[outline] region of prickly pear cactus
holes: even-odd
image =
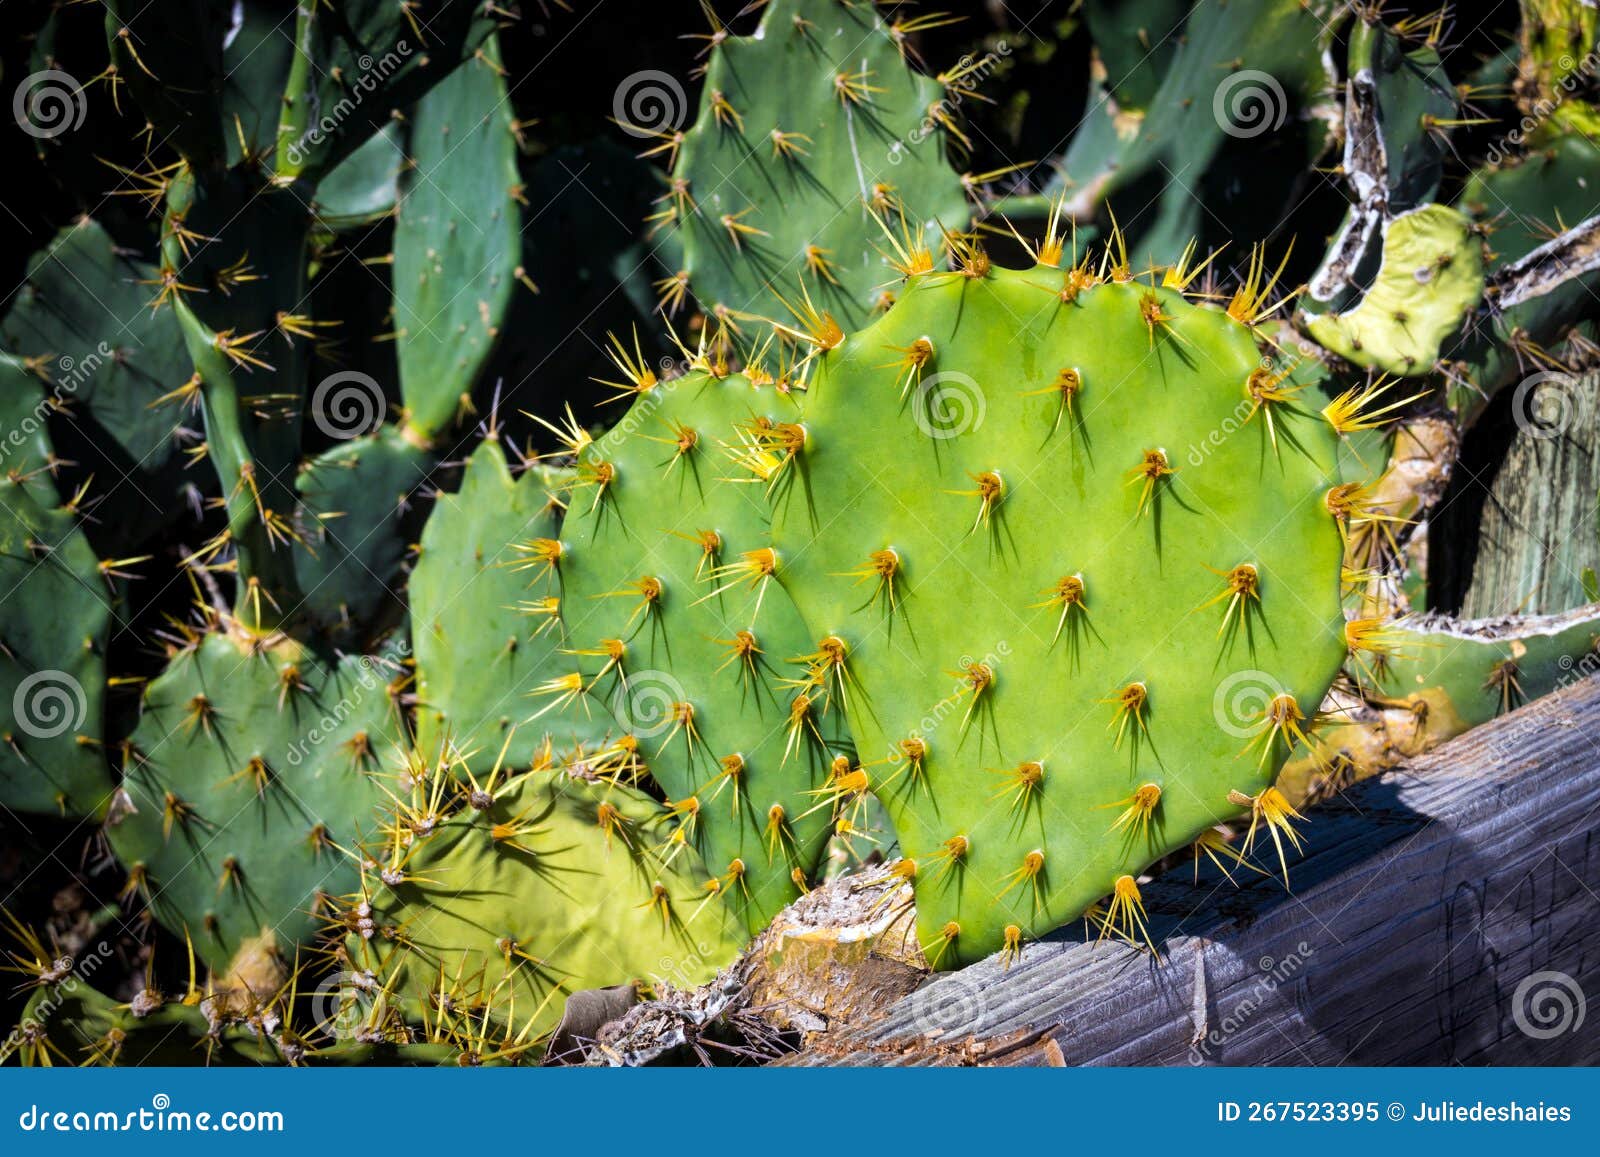
[[[54,457],[43,429],[45,394],[29,370],[14,358],[0,358],[0,419],[11,436],[6,443],[5,472],[0,478],[0,579],[7,594],[0,607],[0,803],[10,810],[102,817],[115,790],[102,749],[106,651],[113,615],[115,572],[137,559],[102,565],[84,538],[75,508],[58,506],[51,475]]]
[[[535,1043],[557,1023],[566,993],[635,979],[697,984],[734,957],[743,938],[692,850],[665,861],[651,852],[669,826],[658,804],[638,792],[612,785],[592,785],[546,767],[496,782],[484,775],[461,783],[470,791],[461,808],[445,819],[433,812],[434,785],[414,784],[412,797],[398,801],[387,837],[369,849],[360,889],[345,897],[332,919],[347,934],[343,955],[354,984],[407,1011],[408,1017],[465,1025],[477,1019],[508,1028],[522,1042]]]
[[[1354,693],[1340,697],[1311,730],[1317,753],[1301,753],[1284,767],[1280,787],[1297,803],[1388,769],[1469,730],[1600,671],[1600,611],[1590,605],[1564,614],[1461,621],[1438,615],[1411,616],[1381,628],[1377,648],[1350,665]],[[1537,712],[1525,726],[1540,726]]]
[[[538,697],[540,688],[570,671],[560,616],[563,592],[553,563],[542,557],[559,542],[561,475],[537,466],[513,478],[498,440],[481,443],[468,462],[458,493],[441,496],[425,528],[410,585],[412,637],[416,664],[416,727],[418,748],[433,755],[452,750],[475,767],[488,767],[503,759],[511,767],[528,767],[552,746],[569,756],[599,749],[612,726],[604,716],[540,712],[549,702]]]
[[[24,1008],[17,1029],[0,1048],[0,1062],[13,1053],[22,1065],[37,1067],[74,1066],[119,1067],[194,1065],[256,1065],[280,1063],[288,1059],[262,1027],[279,1028],[276,1014],[268,1013],[265,1027],[258,1011],[252,1024],[249,1017],[224,1017],[216,1003],[196,993],[170,999],[148,987],[128,1003],[118,1003],[74,976],[40,984]]]
[[[697,849],[752,932],[760,929],[812,879],[835,811],[826,796],[830,766],[851,751],[841,686],[810,684],[801,658],[826,671],[833,662],[831,640],[810,632],[774,574],[764,486],[759,469],[781,470],[783,439],[801,436],[799,398],[755,366],[745,375],[700,370],[663,383],[639,366],[634,405],[610,432],[583,450],[561,537],[559,571],[569,666],[546,687],[545,705],[561,704],[568,715],[610,715],[619,739],[637,748],[635,776],[647,768],[679,820],[665,850],[684,843]]]
[[[1305,330],[1328,350],[1356,364],[1406,376],[1431,371],[1448,337],[1456,332],[1483,295],[1483,247],[1468,218],[1456,209],[1431,203],[1385,219],[1381,224],[1379,268],[1358,299],[1343,311],[1322,313],[1305,312]]]
[[[478,58],[466,62],[419,103],[409,131],[411,171],[407,174],[396,222],[394,251],[395,315],[398,366],[406,410],[405,431],[412,440],[428,443],[448,429],[464,406],[470,408],[473,385],[496,342],[509,299],[517,289],[522,246],[516,140],[497,43],[491,38]]]
[[[197,954],[215,970],[225,973],[246,946],[293,964],[297,946],[311,942],[326,897],[349,891],[360,873],[354,849],[378,830],[378,805],[394,792],[392,767],[404,733],[388,691],[396,666],[364,655],[330,663],[291,640],[264,646],[215,633],[194,640],[146,690],[143,715],[122,760],[128,813],[108,829],[113,849],[129,871],[128,889],[141,895],[161,922],[192,943]]]
[[[995,269],[972,253],[957,272],[917,275],[885,318],[852,335],[823,334],[788,482],[775,502],[775,573],[814,633],[839,639],[838,682],[860,754],[849,773],[885,800],[913,869],[924,944],[943,966],[970,960],[1061,925],[1112,893],[1106,921],[1140,938],[1136,874],[1154,858],[1263,798],[1343,658],[1335,431],[1265,365],[1250,328],[1256,305],[1246,292],[1226,310],[1191,303],[1179,289],[1046,265],[1020,272]]]
[[[698,119],[686,132],[661,134],[677,161],[655,218],[682,252],[682,266],[662,281],[663,305],[674,313],[689,292],[712,314],[734,321],[746,313],[785,320],[804,294],[851,325],[884,303],[885,284],[895,277],[881,255],[884,228],[904,219],[919,222],[931,240],[939,227],[962,229],[968,218],[961,181],[942,156],[946,87],[962,83],[946,76],[944,85],[907,67],[904,45],[869,5],[844,5],[831,0],[773,0],[753,37],[732,37],[719,27],[712,33]]]

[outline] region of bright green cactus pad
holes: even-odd
[[[816,795],[836,754],[851,748],[841,706],[822,691],[788,684],[803,673],[793,660],[819,652],[820,637],[809,633],[783,588],[760,574],[760,554],[771,538],[763,486],[733,461],[759,429],[779,430],[799,419],[797,397],[739,374],[718,377],[696,372],[646,388],[614,429],[584,451],[562,536],[569,551],[561,561],[563,623],[573,656],[567,670],[583,672],[584,693],[566,710],[614,715],[618,732],[635,738],[651,776],[682,812],[682,832],[726,885],[725,894],[754,932],[800,892],[792,874],[811,878],[831,826],[831,807]],[[657,583],[658,596],[646,599],[645,583]]]
[[[1340,604],[1341,537],[1324,498],[1337,481],[1335,433],[1302,399],[1269,403],[1277,450],[1260,411],[1250,418],[1247,385],[1264,365],[1250,330],[1219,309],[1194,306],[1175,290],[1115,282],[1058,294],[1059,269],[986,270],[915,277],[893,311],[822,356],[811,379],[804,422],[808,440],[774,520],[779,576],[814,633],[834,633],[849,647],[850,721],[871,786],[884,798],[916,875],[920,930],[942,967],[971,960],[1074,919],[1117,881],[1241,809],[1239,798],[1263,792],[1286,754],[1288,729],[1268,720],[1268,701],[1285,693],[1310,717],[1345,655]],[[894,565],[875,590],[854,578],[879,551],[893,551]],[[1232,599],[1227,574],[1252,565],[1259,598]],[[1123,818],[1145,784],[1162,789],[1154,809]],[[1151,481],[1145,470],[1159,450],[1171,472]],[[905,756],[905,741],[924,745],[918,767]],[[1143,705],[1128,707],[1128,688],[1142,684]],[[920,385],[908,354],[921,351]]]
[[[296,643],[284,641],[252,655],[227,636],[207,635],[150,684],[123,780],[133,811],[108,829],[113,849],[147,896],[155,917],[181,938],[187,932],[198,955],[215,969],[225,970],[241,945],[267,935],[287,963],[318,929],[319,896],[348,892],[359,876],[351,850],[372,834],[401,731],[388,691],[393,665],[370,657],[349,657],[331,667]]]
[[[395,821],[414,842],[387,852],[370,848],[378,863],[343,912],[349,968],[372,974],[378,992],[443,1024],[470,1023],[488,1014],[488,1021],[535,1041],[557,1024],[567,995],[584,988],[665,978],[680,986],[700,983],[735,956],[744,939],[725,905],[708,894],[706,875],[695,853],[685,851],[666,865],[649,853],[667,825],[659,805],[639,792],[572,779],[561,771],[537,771],[500,784],[483,808],[470,803],[424,836],[400,812]],[[391,887],[382,877],[397,870],[400,876]]]
[[[7,596],[0,604],[0,803],[8,810],[88,816],[102,815],[114,789],[102,744],[106,644],[112,615],[112,594],[72,512],[45,504],[53,500],[49,478],[28,475],[45,464],[13,450],[0,483],[0,581]],[[13,390],[28,383],[9,382]]]
[[[870,5],[845,5],[832,0],[772,0],[754,37],[727,37],[711,51],[697,121],[685,133],[673,175],[687,190],[670,189],[660,202],[682,251],[688,286],[703,307],[787,320],[790,312],[781,299],[799,302],[803,285],[817,306],[852,326],[865,318],[896,276],[878,250],[888,250],[880,221],[898,228],[898,213],[925,223],[929,241],[937,242],[937,222],[952,230],[964,228],[969,217],[960,180],[943,157],[943,136],[928,109],[946,95],[938,83],[908,68],[894,39]]]
[[[545,599],[560,597],[559,587],[526,547],[540,541],[556,541],[559,525],[558,474],[536,467],[513,479],[498,440],[481,443],[469,461],[458,493],[441,495],[423,531],[420,554],[409,585],[417,684],[417,746],[435,756],[449,743],[476,766],[492,766],[513,728],[517,729],[504,755],[510,767],[527,767],[541,758],[548,735],[562,754],[583,743],[592,746],[607,734],[609,720],[551,713],[534,720],[542,704],[530,696],[546,681],[571,669],[571,660],[561,654],[560,625],[540,610]]]
[[[1343,312],[1310,315],[1306,323],[1307,332],[1329,350],[1355,363],[1404,376],[1430,372],[1445,341],[1478,303],[1484,290],[1482,246],[1466,216],[1445,206],[1429,204],[1386,220],[1382,246],[1382,264],[1359,302]]]

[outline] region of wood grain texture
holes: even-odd
[[[1579,1064],[1600,1062],[1600,1003],[1569,1031],[1533,1036],[1518,1027],[1548,1028],[1541,1016],[1561,1016],[1557,985],[1563,985],[1575,1014],[1579,991],[1600,1000],[1600,681],[1591,678],[1484,726],[1397,771],[1361,784],[1312,814],[1305,858],[1290,863],[1294,894],[1264,874],[1233,887],[1213,873],[1172,872],[1143,889],[1164,963],[1120,945],[1086,943],[1081,929],[1057,932],[1005,971],[996,957],[929,982],[869,1026],[815,1044],[786,1063],[805,1065],[1012,1064],[1183,1065]]]
[[[1600,375],[1550,374],[1543,383],[1513,399],[1513,413],[1521,426],[1484,504],[1476,561],[1461,613],[1467,619],[1512,613],[1555,613],[1589,602],[1583,588],[1582,570],[1600,567]]]

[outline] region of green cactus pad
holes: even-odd
[[[753,932],[800,893],[793,873],[812,879],[831,825],[831,807],[818,796],[834,756],[852,749],[841,708],[824,711],[827,696],[791,685],[795,657],[819,652],[821,635],[810,633],[780,585],[760,575],[758,554],[770,544],[769,515],[761,484],[738,466],[758,428],[778,429],[799,419],[797,397],[739,374],[718,378],[698,372],[648,387],[612,431],[584,450],[562,535],[562,619],[572,656],[567,671],[582,671],[585,690],[567,712],[613,714],[617,731],[635,739],[652,778],[683,812],[683,832],[713,871],[728,882],[726,894]],[[660,596],[647,602],[639,584],[658,582]],[[620,646],[620,667],[610,651]]]
[[[647,852],[666,826],[660,805],[639,793],[607,785],[589,785],[557,771],[539,771],[503,783],[481,807],[469,804],[403,852],[403,879],[390,886],[381,879],[390,862],[383,854],[343,913],[349,967],[403,1006],[447,1022],[480,1017],[536,1041],[557,1024],[567,995],[581,989],[627,982],[668,980],[682,987],[702,982],[735,956],[744,939],[725,906],[706,890],[706,875],[694,853],[685,851],[666,866]]]
[[[337,231],[354,229],[380,220],[393,212],[398,198],[400,171],[405,160],[402,134],[398,125],[389,125],[376,134],[331,171],[317,186],[315,205],[317,223],[324,228]]]
[[[398,360],[407,421],[426,442],[450,427],[495,344],[509,299],[516,288],[522,248],[516,137],[497,48],[491,38],[480,57],[462,65],[419,103],[413,115],[410,136],[411,169],[407,175],[395,228],[394,300]]]
[[[176,431],[184,424],[198,431],[200,419],[175,398],[162,405],[157,401],[183,385],[193,372],[171,310],[152,311],[148,305],[158,292],[156,270],[122,252],[99,224],[85,217],[60,233],[31,263],[27,278],[0,327],[6,350],[36,362],[62,405],[55,409],[61,456],[78,464],[78,474],[96,478],[89,497],[99,499],[98,523],[90,527],[93,539],[107,553],[126,553],[131,544],[166,523],[181,506],[166,499],[180,485],[183,460]]]
[[[11,810],[91,816],[102,815],[115,788],[102,744],[106,651],[114,597],[72,512],[52,507],[54,497],[36,444],[10,450],[5,477],[0,477],[0,583],[8,594],[0,606],[0,805]],[[42,394],[31,378],[9,366],[8,403]]]
[[[1284,693],[1309,718],[1344,657],[1340,603],[1341,539],[1324,497],[1337,482],[1335,434],[1300,398],[1270,403],[1251,418],[1249,384],[1264,367],[1250,330],[1218,309],[1193,306],[1175,290],[1111,283],[1082,288],[1082,275],[1049,268],[990,271],[980,262],[959,273],[921,275],[887,316],[825,353],[811,380],[805,417],[806,446],[773,523],[779,576],[814,633],[834,633],[849,647],[850,719],[869,781],[884,799],[916,875],[919,926],[941,967],[967,961],[1079,917],[1093,900],[1265,790],[1293,741],[1291,728],[1269,720],[1268,703]],[[851,575],[876,551],[895,552],[895,593],[866,601]],[[1231,597],[1228,574],[1248,564],[1257,597]],[[1160,787],[1159,802],[1139,815],[1137,789]],[[895,355],[924,343],[920,374]]]
[[[1355,363],[1403,376],[1430,373],[1446,339],[1456,332],[1483,295],[1483,248],[1468,218],[1452,208],[1429,204],[1386,220],[1383,227],[1382,263],[1369,287],[1354,306],[1338,313],[1306,313],[1305,328],[1309,334],[1329,350]]]
[[[1351,671],[1364,703],[1328,712],[1310,732],[1316,755],[1303,751],[1285,765],[1279,784],[1294,801],[1316,796],[1330,780],[1342,784],[1379,773],[1508,712],[1600,672],[1600,608],[1591,606],[1560,614],[1463,621],[1435,615],[1408,617],[1386,627],[1386,656],[1369,655]],[[1536,705],[1522,726],[1541,727],[1544,717]],[[1514,758],[1517,732],[1512,731],[1502,756]]]
[[[559,589],[517,546],[557,538],[560,511],[553,493],[559,478],[551,471],[534,468],[513,479],[498,441],[488,439],[472,454],[457,494],[440,495],[423,530],[420,555],[409,584],[417,685],[417,742],[422,751],[437,754],[447,742],[463,755],[474,752],[474,765],[491,766],[512,728],[517,730],[505,755],[510,767],[527,767],[542,757],[548,737],[562,752],[598,743],[608,731],[607,721],[550,714],[534,719],[541,706],[531,695],[542,683],[570,669],[570,660],[558,653],[562,643],[558,624],[535,610],[539,600],[559,596]]]
[[[316,181],[389,123],[393,114],[416,103],[476,53],[495,28],[495,11],[476,0],[438,0],[425,4],[402,4],[389,0],[349,0],[336,6],[298,5],[293,33],[296,48],[285,85],[276,141],[275,164],[279,175]]]
[[[387,425],[372,434],[354,438],[323,452],[307,464],[297,480],[301,534],[308,549],[295,552],[294,562],[309,622],[335,637],[357,635],[392,618],[401,605],[401,569],[406,556],[405,529],[416,523],[417,495],[433,463],[433,454],[408,442],[395,426]]]
[[[252,1025],[244,1018],[224,1017],[212,1000],[163,1000],[148,989],[131,1004],[118,1003],[74,976],[61,983],[38,987],[24,1009],[18,1027],[0,1048],[0,1063],[13,1053],[24,1066],[142,1067],[192,1065],[258,1065],[280,1063],[285,1059],[258,1017]],[[278,1023],[269,1015],[268,1025]]]
[[[222,635],[207,635],[149,685],[124,775],[131,811],[108,829],[112,846],[164,926],[191,940],[197,953],[216,970],[225,970],[246,941],[274,945],[286,963],[318,930],[319,896],[348,892],[360,874],[351,849],[375,830],[388,765],[404,736],[387,688],[398,668],[384,659],[348,657],[332,667],[296,643],[285,641],[258,650]]]
[[[878,251],[887,250],[881,222],[897,227],[898,215],[926,223],[926,238],[937,244],[936,222],[953,231],[966,227],[968,215],[960,179],[943,158],[943,134],[928,112],[946,94],[938,83],[907,68],[896,42],[870,5],[844,6],[831,0],[772,0],[754,37],[726,37],[711,50],[697,122],[685,132],[672,177],[687,184],[686,197],[669,191],[660,204],[676,213],[671,221],[690,289],[703,307],[787,320],[804,287],[816,304],[850,326],[866,318],[895,274]]]
[[[226,139],[232,128],[222,122],[224,10],[206,0],[164,0],[158,4],[137,0],[109,0],[105,6],[107,36],[118,79],[126,81],[145,117],[155,126],[158,138],[179,150],[194,169],[221,169],[229,152]]]

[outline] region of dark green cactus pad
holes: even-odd
[[[26,433],[35,411],[21,403],[44,394],[30,374],[8,361],[3,366],[8,432],[5,476],[0,478],[0,582],[7,593],[0,605],[0,804],[9,810],[97,817],[104,813],[115,788],[103,746],[105,653],[113,611],[113,595],[72,511],[56,507],[48,470],[48,444]]]
[[[302,609],[311,624],[333,638],[359,637],[374,626],[395,619],[403,605],[403,564],[407,555],[407,531],[421,524],[420,491],[433,464],[433,454],[408,442],[396,426],[387,425],[375,432],[340,443],[307,462],[298,479],[300,534],[307,547],[293,555],[299,587],[305,599]]]
[[[390,660],[362,656],[330,665],[290,640],[260,648],[220,635],[206,635],[149,685],[123,776],[131,812],[107,830],[113,847],[162,925],[191,940],[198,955],[214,969],[225,970],[246,942],[275,946],[284,962],[293,962],[296,946],[309,943],[319,926],[320,897],[350,891],[360,873],[352,849],[372,833],[403,730],[388,688],[400,669]]]
[[[479,58],[466,62],[417,104],[409,131],[412,167],[406,176],[395,229],[394,305],[398,361],[407,422],[423,441],[432,440],[453,424],[497,341],[508,303],[518,284],[522,247],[516,137],[495,41],[490,39]]]
[[[477,0],[420,0],[406,5],[387,0],[349,0],[336,6],[308,5],[296,7],[295,44],[303,46],[293,57],[284,92],[274,159],[278,173],[316,181],[383,127],[395,113],[416,103],[477,52],[494,29],[495,13]]]
[[[355,229],[382,219],[394,211],[399,193],[400,171],[405,161],[402,134],[398,125],[389,125],[372,137],[329,173],[317,186],[315,200],[316,219],[320,227],[336,231]]]
[[[118,77],[127,83],[142,113],[154,127],[159,139],[174,146],[196,170],[219,170],[227,163],[227,135],[233,130],[222,121],[223,46],[227,9],[206,0],[109,0],[105,6],[107,36]]]
[[[176,398],[160,405],[161,398],[184,385],[193,372],[171,310],[151,311],[149,304],[159,291],[157,270],[119,250],[100,225],[85,217],[61,233],[30,265],[28,276],[0,326],[6,350],[35,362],[61,404],[51,410],[61,456],[78,464],[74,477],[95,477],[89,498],[98,500],[97,521],[89,527],[92,539],[108,554],[126,553],[130,545],[166,523],[182,507],[170,498],[183,481],[180,427],[199,429],[201,419]]]
[[[253,1025],[242,1018],[225,1018],[211,1000],[163,999],[147,989],[131,1004],[118,1003],[75,976],[61,983],[41,985],[28,1001],[15,1032],[0,1048],[0,1062],[13,1053],[24,1066],[59,1066],[122,1067],[279,1064],[286,1058],[266,1032],[259,1014]],[[267,1023],[276,1026],[279,1022],[269,1013]]]
[[[843,5],[830,0],[773,0],[755,36],[726,38],[711,51],[697,122],[685,132],[672,177],[687,184],[685,196],[671,190],[660,202],[682,253],[687,285],[703,307],[789,320],[784,300],[799,302],[803,286],[817,306],[853,326],[866,317],[896,275],[878,251],[888,249],[883,225],[898,228],[899,215],[924,224],[929,243],[937,244],[937,222],[954,231],[965,227],[969,216],[960,180],[943,156],[943,132],[928,112],[945,94],[939,83],[908,68],[897,43],[870,5]]]

